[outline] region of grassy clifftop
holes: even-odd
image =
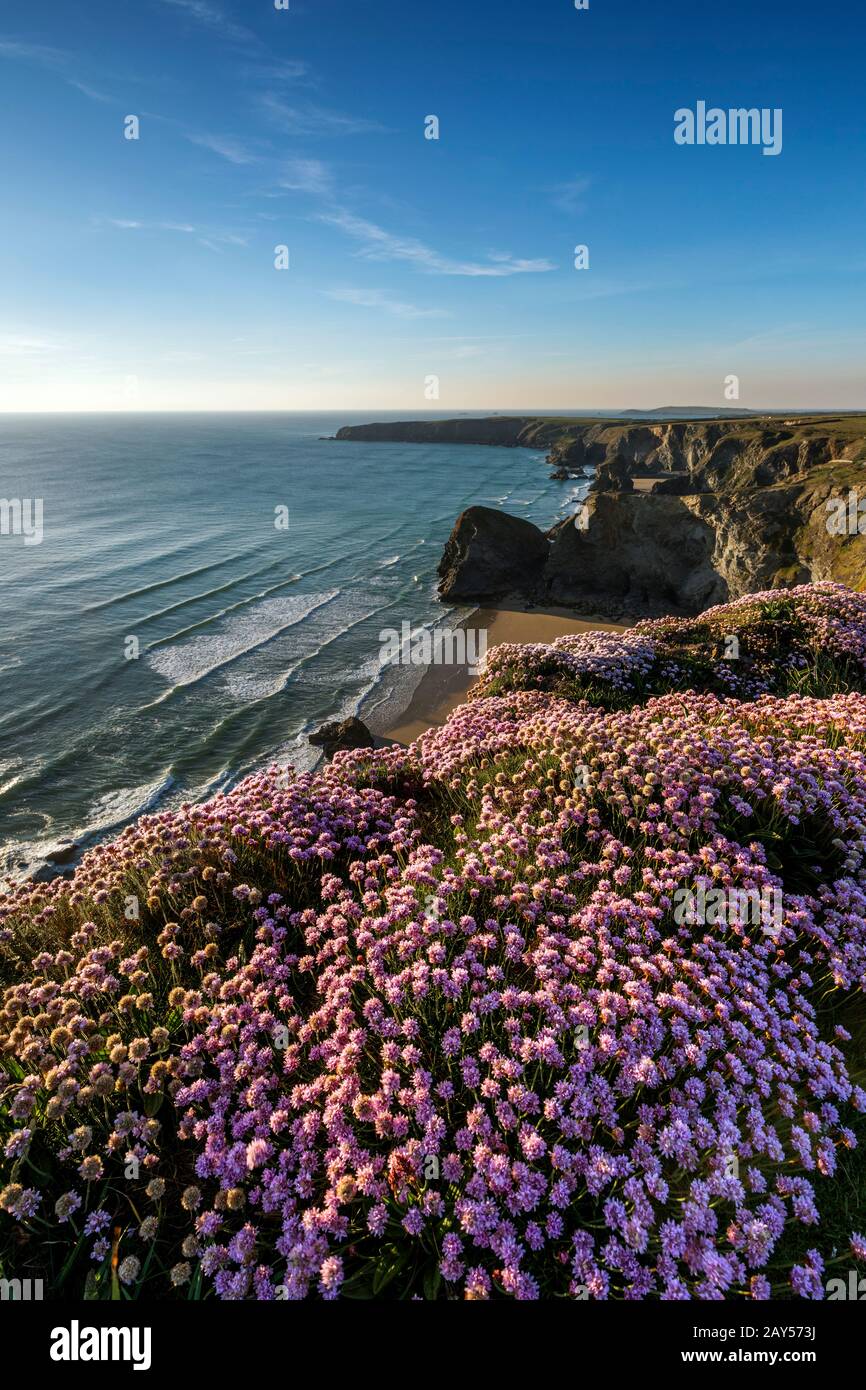
[[[716,418],[703,414],[700,419],[641,418],[504,415],[374,423],[340,428],[335,438],[348,442],[459,443],[517,446],[552,450],[556,458],[582,457],[591,452],[595,461],[619,455],[639,464],[660,450],[684,466],[703,452],[711,452],[721,440],[736,452],[757,448],[762,451],[819,447],[824,439],[833,453],[860,460],[866,455],[866,415],[829,414],[785,417],[721,412]]]
[[[858,1144],[866,1130],[863,993],[866,959],[866,599],[831,585],[757,596],[690,622],[648,624],[622,642],[593,634],[544,647],[498,649],[478,695],[408,748],[341,753],[323,773],[301,776],[274,766],[207,804],[146,818],[86,857],[73,879],[16,889],[0,912],[0,1066],[0,1276],[44,1278],[47,1297],[238,1298],[823,1298],[829,1276],[865,1266],[866,1184]]]

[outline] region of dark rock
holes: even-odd
[[[526,432],[536,421],[531,417],[498,416],[482,418],[463,417],[459,419],[393,422],[341,427],[334,438],[340,441],[420,443],[479,444],[515,447],[523,443]]]
[[[672,473],[664,479],[659,479],[654,483],[653,490],[654,494],[683,496],[693,493],[697,490],[690,474],[686,472]]]
[[[47,883],[52,881],[57,878],[64,877],[64,871],[60,868],[49,863],[45,863],[29,874],[29,881],[36,883]]]
[[[591,485],[591,491],[620,492],[630,492],[634,491],[633,480],[634,471],[630,461],[620,455],[613,455],[598,467],[595,477]]]
[[[355,716],[340,721],[333,721],[325,724],[318,730],[309,736],[309,744],[322,747],[326,757],[330,759],[339,751],[363,748],[372,748],[376,745],[373,735],[364,723]]]
[[[669,612],[696,613],[708,606],[728,600],[728,587],[714,567],[715,534],[710,521],[691,512],[679,498],[645,493],[592,493],[587,503],[587,525],[580,530],[570,518],[552,529],[549,560],[544,573],[544,586],[550,602],[602,609],[613,602],[632,615],[651,615]]]
[[[482,602],[496,600],[515,590],[526,593],[540,577],[547,559],[548,542],[543,532],[528,521],[491,508],[472,506],[459,516],[447,543],[438,571],[440,577],[439,594],[442,599]]]
[[[46,854],[45,858],[49,863],[59,865],[66,865],[72,863],[74,859],[79,855],[80,847],[76,842],[66,842]]]

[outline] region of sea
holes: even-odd
[[[207,798],[272,761],[309,769],[319,756],[306,739],[323,721],[358,714],[378,733],[396,723],[424,669],[382,661],[383,630],[452,626],[473,610],[444,606],[436,597],[436,568],[455,518],[472,503],[504,509],[547,528],[574,508],[588,484],[550,480],[543,452],[513,448],[337,442],[332,437],[342,425],[403,417],[397,415],[277,413],[270,414],[0,415],[0,500],[22,503],[21,523],[7,505],[0,551],[0,878],[24,877],[66,842],[89,846],[144,813]]]

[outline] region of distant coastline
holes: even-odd
[[[866,464],[866,416],[855,412],[774,414],[690,407],[666,407],[644,414],[584,418],[523,415],[385,422],[343,427],[335,437],[341,442],[492,445],[544,449],[555,480],[589,479],[586,506],[547,532],[488,508],[474,507],[457,517],[440,569],[440,598],[485,603],[510,598],[616,618],[688,615],[751,593],[831,580],[858,590],[866,589],[866,546],[858,524],[832,535],[826,523],[830,511],[840,514],[854,497],[856,513]]]

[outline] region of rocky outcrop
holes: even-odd
[[[633,472],[627,459],[620,455],[614,455],[600,465],[595,475],[591,490],[598,491],[629,492],[634,491]]]
[[[65,841],[60,844],[54,849],[46,854],[46,860],[52,864],[63,866],[73,863],[80,855],[81,847],[77,842]]]
[[[721,415],[717,419],[644,420],[514,416],[381,423],[340,428],[335,438],[348,441],[500,445],[548,450],[548,462],[567,479],[579,468],[603,469],[607,465],[626,470],[635,478],[674,474],[687,475],[693,492],[704,492],[727,488],[766,486],[787,478],[802,476],[825,463],[866,460],[866,418],[857,415],[809,416],[786,419],[775,416]],[[685,490],[682,478],[677,490]]]
[[[532,417],[493,416],[484,418],[462,418],[443,420],[389,422],[343,427],[336,432],[335,440],[361,442],[434,443],[488,445],[515,447],[522,443],[525,437],[538,422]]]
[[[686,508],[679,499],[643,494],[600,493],[590,497],[580,526],[573,516],[556,525],[547,535],[527,521],[483,508],[473,508],[458,519],[440,565],[440,597],[487,603],[511,594],[536,603],[562,604],[601,614],[644,616],[667,612],[693,613],[728,596],[725,583],[713,568],[714,534],[710,521]],[[484,513],[480,523],[471,513]]]
[[[757,590],[831,579],[866,590],[866,543],[855,521],[852,531],[834,535],[828,527],[828,502],[851,495],[866,502],[866,417],[854,415],[785,417],[722,414],[705,419],[578,420],[566,417],[498,417],[351,427],[340,431],[338,438],[390,439],[402,442],[483,443],[546,449],[556,477],[569,480],[583,469],[592,472],[585,530],[563,522],[546,537],[526,521],[482,508],[470,508],[455,525],[440,568],[442,598],[487,602],[515,592],[531,599],[610,611],[612,605],[635,614],[672,611],[686,613]]]
[[[551,603],[581,607],[600,612],[614,611],[639,616],[670,612],[695,613],[728,597],[727,584],[714,568],[715,533],[709,520],[685,506],[679,498],[636,493],[602,493],[591,496],[579,527],[571,517],[550,531],[550,553],[542,579],[542,598]]]
[[[339,751],[363,748],[373,748],[375,744],[374,737],[363,721],[353,716],[341,721],[334,721],[327,723],[314,733],[310,735],[308,740],[311,745],[322,747],[327,759],[331,759]]]
[[[560,465],[549,474],[551,480],[562,481],[568,481],[582,478],[586,476],[586,470],[579,466],[570,466]]]
[[[544,534],[530,522],[495,509],[473,506],[464,511],[455,523],[438,569],[440,580],[439,591],[441,598],[456,601],[482,602],[496,600],[514,591],[525,592],[539,581],[548,557],[549,543]]]
[[[595,614],[645,616],[667,613],[695,614],[710,606],[754,592],[831,579],[866,591],[866,538],[857,531],[834,534],[828,527],[828,502],[840,497],[866,498],[866,478],[858,465],[835,461],[765,487],[740,487],[704,493],[672,490],[686,487],[683,475],[675,475],[652,491],[591,491],[581,516],[560,522],[545,538],[537,527],[533,555],[538,556],[541,540],[549,546],[546,560],[510,573],[510,589],[535,603],[564,604]],[[482,555],[475,555],[470,576],[461,567],[462,552],[451,537],[447,551],[450,589],[471,600],[488,598]]]
[[[35,867],[22,864],[18,867],[28,870],[26,875],[30,881],[37,883],[48,883],[57,878],[70,878],[83,853],[83,847],[76,842],[64,841],[45,854],[43,862]]]

